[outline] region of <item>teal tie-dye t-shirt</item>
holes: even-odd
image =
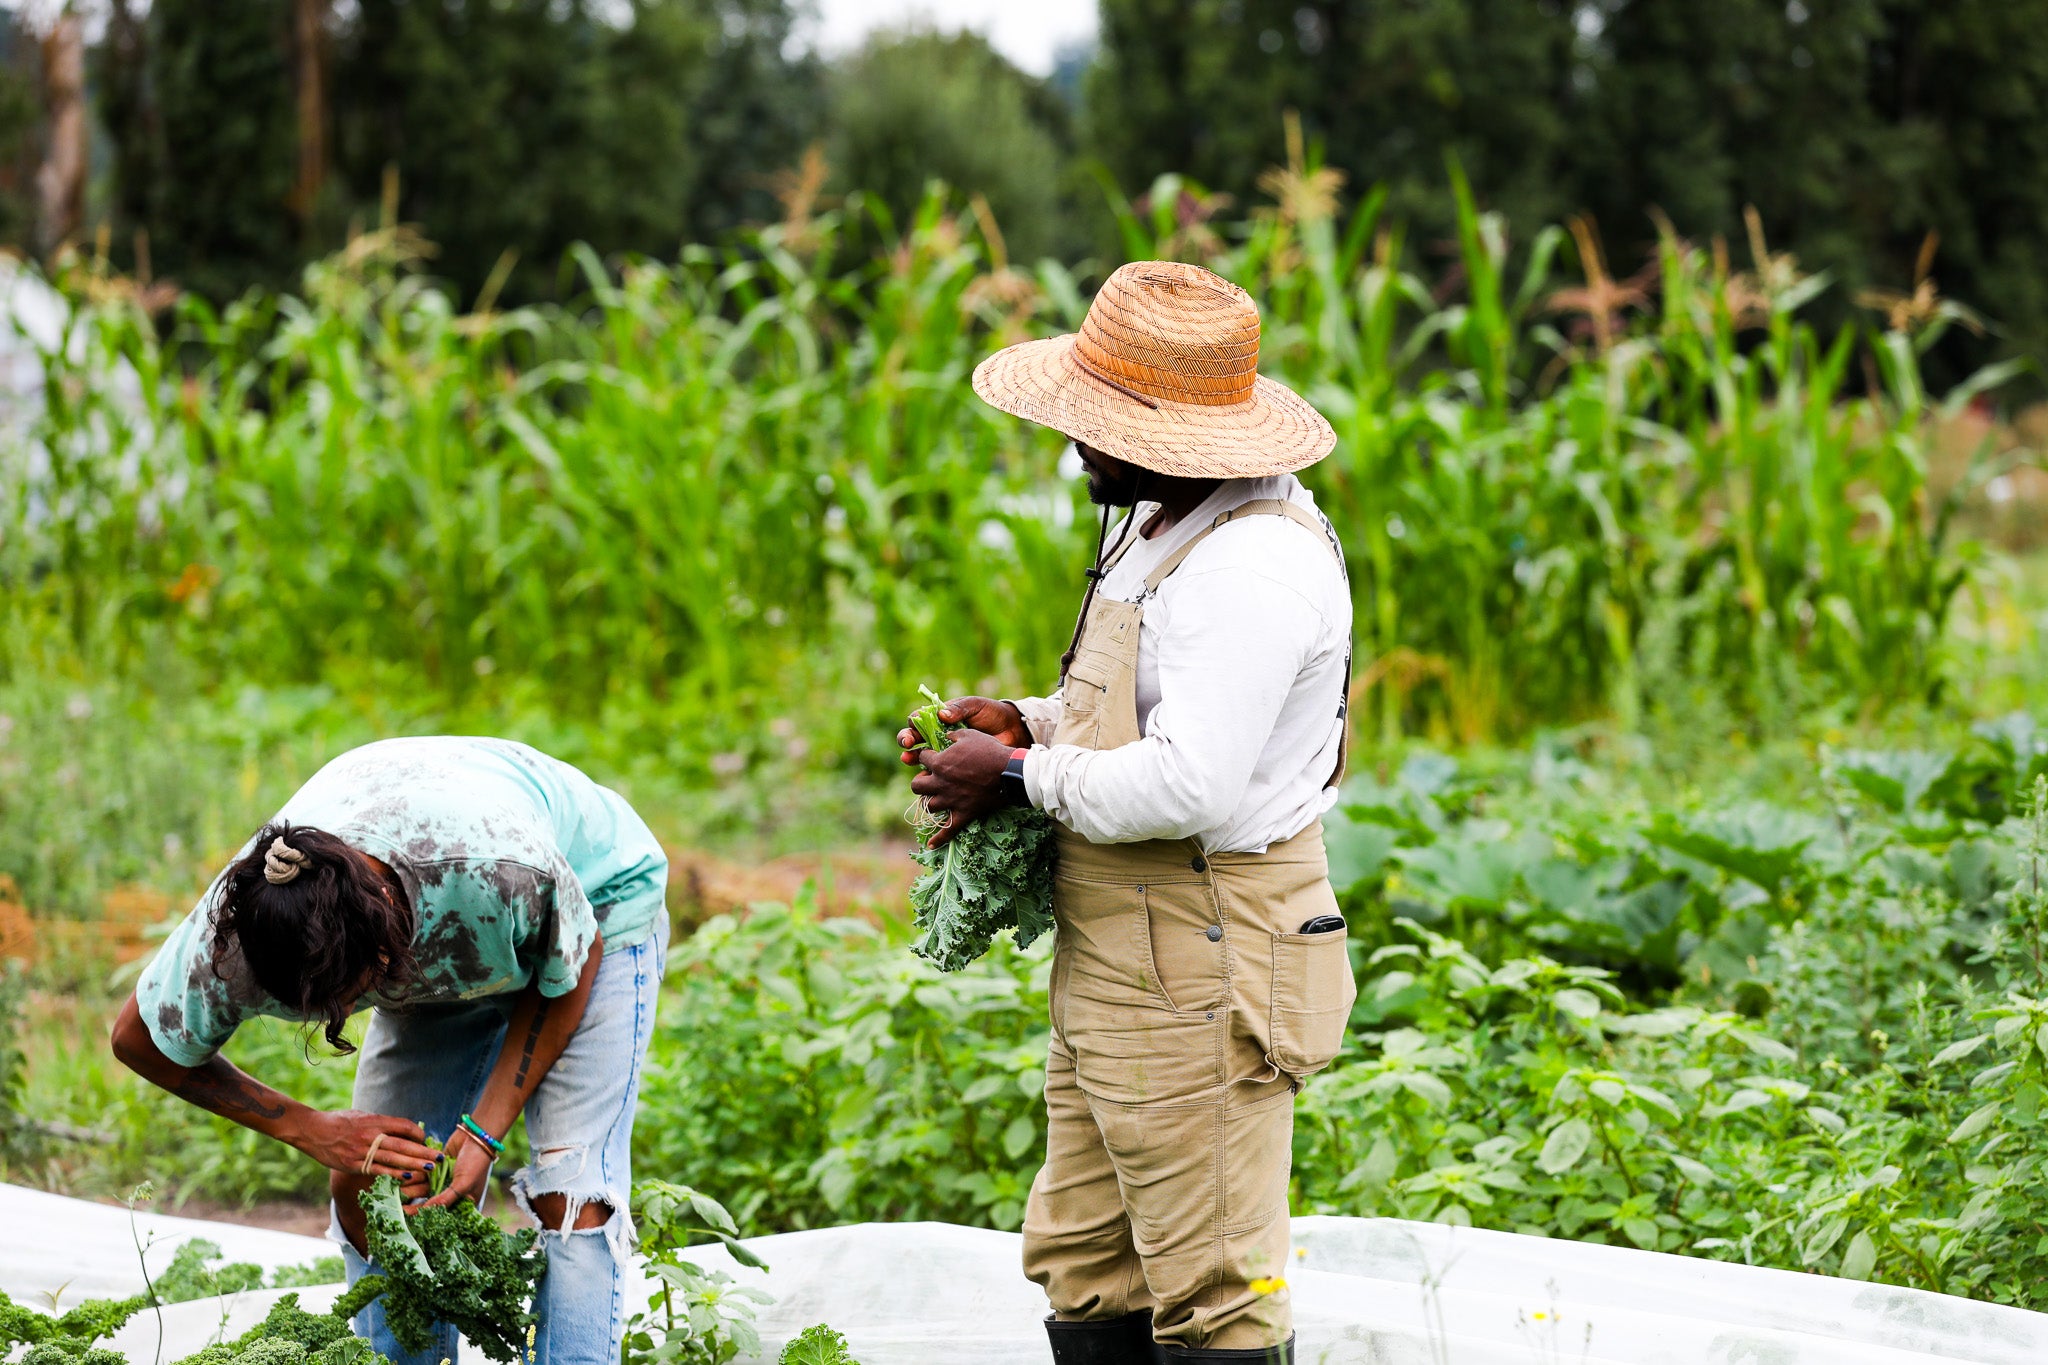
[[[392,867],[415,910],[417,975],[395,998],[368,996],[358,1005],[399,1008],[514,993],[534,984],[547,996],[572,990],[601,931],[606,953],[646,940],[664,911],[667,861],[656,839],[624,799],[576,769],[525,745],[489,738],[431,737],[382,741],[342,754],[316,773],[274,818],[325,830]],[[136,989],[140,1015],[163,1054],[180,1065],[198,1065],[216,1053],[243,1020],[256,1015],[295,1018],[259,987],[230,945],[217,962],[212,938],[218,879],[152,960]]]

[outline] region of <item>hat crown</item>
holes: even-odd
[[[1220,407],[1251,402],[1256,384],[1260,328],[1257,306],[1245,290],[1205,269],[1180,262],[1148,261],[1125,264],[1111,275],[1092,302],[1075,343],[1075,356],[1088,367],[1127,389],[1157,400]]]

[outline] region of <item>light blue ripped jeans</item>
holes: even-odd
[[[554,1193],[566,1195],[564,1225],[542,1231],[548,1269],[537,1291],[533,1365],[617,1365],[625,1317],[625,1282],[633,1236],[630,1212],[632,1126],[667,945],[666,915],[648,940],[604,954],[584,1017],[563,1053],[528,1102],[524,1113],[534,1163],[512,1176],[512,1197],[531,1219],[533,1196]],[[352,1103],[359,1110],[415,1118],[443,1141],[474,1103],[500,1049],[516,996],[462,1003],[373,1013],[359,1061]],[[375,1302],[355,1320],[356,1331],[397,1365],[434,1365],[457,1359],[457,1333],[442,1323],[427,1350],[408,1353],[391,1335]],[[350,1285],[376,1269],[356,1253],[333,1221],[329,1236],[342,1246]],[[609,1204],[615,1213],[602,1227],[570,1231],[582,1206],[593,1199]]]

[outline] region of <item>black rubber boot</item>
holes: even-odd
[[[1148,1308],[1113,1319],[1090,1321],[1064,1321],[1049,1316],[1045,1323],[1051,1346],[1054,1365],[1156,1365],[1159,1357],[1152,1330],[1152,1311]]]
[[[1236,1363],[1270,1365],[1295,1365],[1295,1337],[1291,1335],[1284,1345],[1266,1348],[1230,1349],[1162,1347],[1160,1359],[1168,1365],[1230,1365]]]

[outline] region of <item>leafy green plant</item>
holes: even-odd
[[[1053,926],[1052,901],[1056,854],[1052,819],[1037,808],[1003,807],[978,818],[941,846],[931,847],[930,838],[945,823],[920,804],[919,845],[914,855],[927,872],[911,887],[910,898],[918,928],[922,931],[913,950],[944,971],[958,971],[987,951],[996,934],[1008,930],[1021,950]],[[920,688],[925,704],[912,713],[911,722],[926,749],[943,750],[952,742],[938,717],[944,702],[927,686]]]
[[[858,918],[820,918],[808,893],[792,906],[757,906],[745,917],[717,916],[670,950],[670,992],[659,1013],[636,1135],[635,1164],[699,1186],[722,1181],[737,1219],[751,1231],[774,1231],[855,1221],[934,1219],[1015,1229],[1044,1145],[1043,1087],[1049,959],[1043,941],[1026,954],[1000,938],[989,953],[958,973],[940,973]]]
[[[623,1350],[625,1365],[723,1365],[740,1354],[759,1351],[754,1305],[772,1301],[764,1292],[737,1284],[725,1272],[705,1270],[682,1255],[692,1245],[715,1240],[741,1265],[766,1270],[767,1266],[737,1238],[738,1228],[728,1211],[715,1200],[691,1188],[657,1179],[635,1183],[633,1198],[641,1251],[658,1286],[645,1309],[628,1320]]]
[[[786,1344],[778,1357],[778,1365],[860,1365],[851,1353],[844,1335],[824,1324],[818,1324],[807,1328]]]
[[[520,1358],[534,1320],[531,1307],[534,1290],[546,1266],[535,1229],[501,1231],[467,1199],[406,1214],[403,1192],[395,1179],[381,1176],[362,1194],[368,1251],[383,1274],[366,1277],[358,1285],[379,1281],[386,1321],[395,1338],[410,1350],[424,1350],[432,1343],[435,1322],[448,1322],[489,1358],[509,1365]]]

